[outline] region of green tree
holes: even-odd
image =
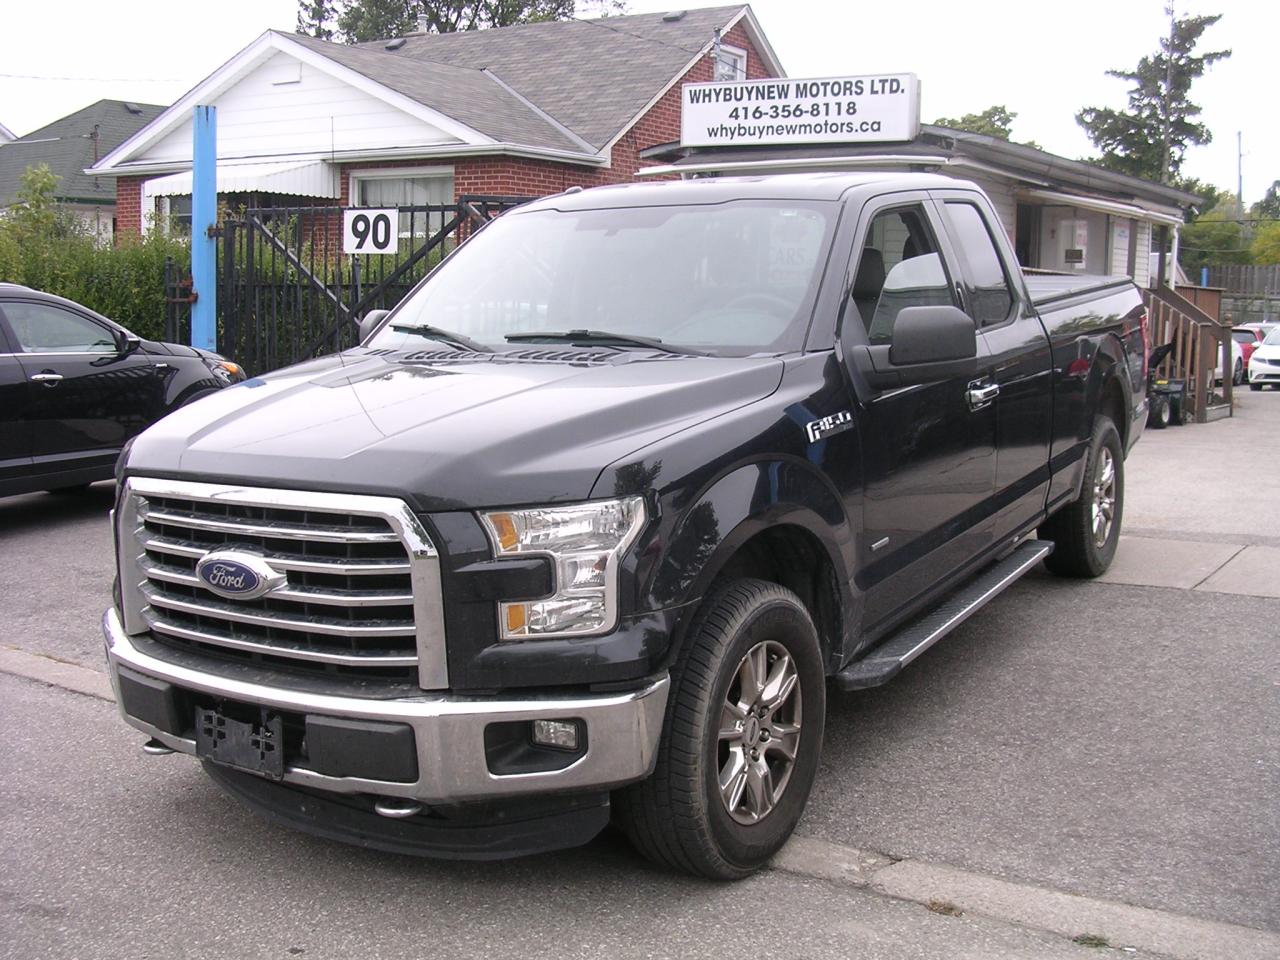
[[[430,33],[445,33],[507,26],[521,23],[569,19],[575,14],[575,0],[345,0],[336,18],[336,37],[350,44],[401,36],[419,29],[420,19]],[[303,11],[316,5],[308,0],[300,0]]]
[[[1108,70],[1108,75],[1130,82],[1127,111],[1101,107],[1085,107],[1076,114],[1076,120],[1102,154],[1099,162],[1110,169],[1162,183],[1174,183],[1179,173],[1188,146],[1208,144],[1213,139],[1210,130],[1196,119],[1202,111],[1190,98],[1191,85],[1214,63],[1232,55],[1230,49],[1194,54],[1203,32],[1221,19],[1221,15],[1173,18],[1171,8],[1167,8],[1171,21],[1170,35],[1160,40],[1158,52],[1141,58],[1134,70]]]
[[[1250,248],[1253,262],[1259,264],[1280,264],[1280,220],[1259,225]]]
[[[336,0],[300,0],[297,20],[296,33],[324,40],[331,40],[334,35],[334,26],[336,14]]]
[[[1252,206],[1250,211],[1252,218],[1280,220],[1280,179],[1273,182],[1262,199]]]
[[[1011,139],[1011,128],[1013,120],[1017,117],[1017,113],[1010,111],[1003,105],[994,105],[979,113],[969,113],[957,118],[940,118],[934,121],[935,125],[993,137],[1007,141]]]
[[[1203,199],[1200,213],[1194,221],[1183,226],[1180,232],[1179,261],[1185,272],[1194,279],[1203,266],[1226,264],[1246,264],[1252,262],[1248,237],[1241,222],[1241,210],[1233,193],[1197,183],[1198,189],[1189,190],[1200,194]],[[1184,181],[1178,185],[1187,190],[1191,185]]]

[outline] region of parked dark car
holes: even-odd
[[[215,353],[183,345],[143,340],[118,324],[72,301],[14,284],[0,283],[0,497],[32,491],[74,488],[111,478],[115,462],[125,442],[171,411],[245,378],[242,368]]]

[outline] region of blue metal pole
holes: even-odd
[[[191,243],[193,288],[197,298],[192,306],[191,345],[211,350],[217,350],[216,307],[216,238],[211,234],[216,225],[217,205],[216,162],[216,108],[212,106],[195,106],[193,118],[193,161],[192,238]]]
[[[1202,266],[1201,275],[1201,286],[1206,288],[1209,284],[1209,268],[1206,266]]]

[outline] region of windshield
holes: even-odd
[[[507,335],[587,330],[660,340],[664,344],[722,355],[788,351],[801,347],[838,207],[833,204],[784,201],[738,201],[722,204],[569,211],[543,210],[508,214],[491,224],[438,269],[398,309],[369,345],[389,349],[423,349],[428,341],[412,329],[426,325],[461,335],[490,347],[507,346]]]
[[[1280,345],[1280,326],[1270,328],[1263,342],[1265,345],[1272,346]]]

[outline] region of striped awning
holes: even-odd
[[[340,199],[340,182],[336,167],[323,160],[302,160],[304,161],[251,162],[220,161],[217,166],[217,193],[257,192],[332,199]],[[192,194],[193,173],[186,171],[148,180],[144,186],[144,194],[151,197],[166,196],[183,196]]]

